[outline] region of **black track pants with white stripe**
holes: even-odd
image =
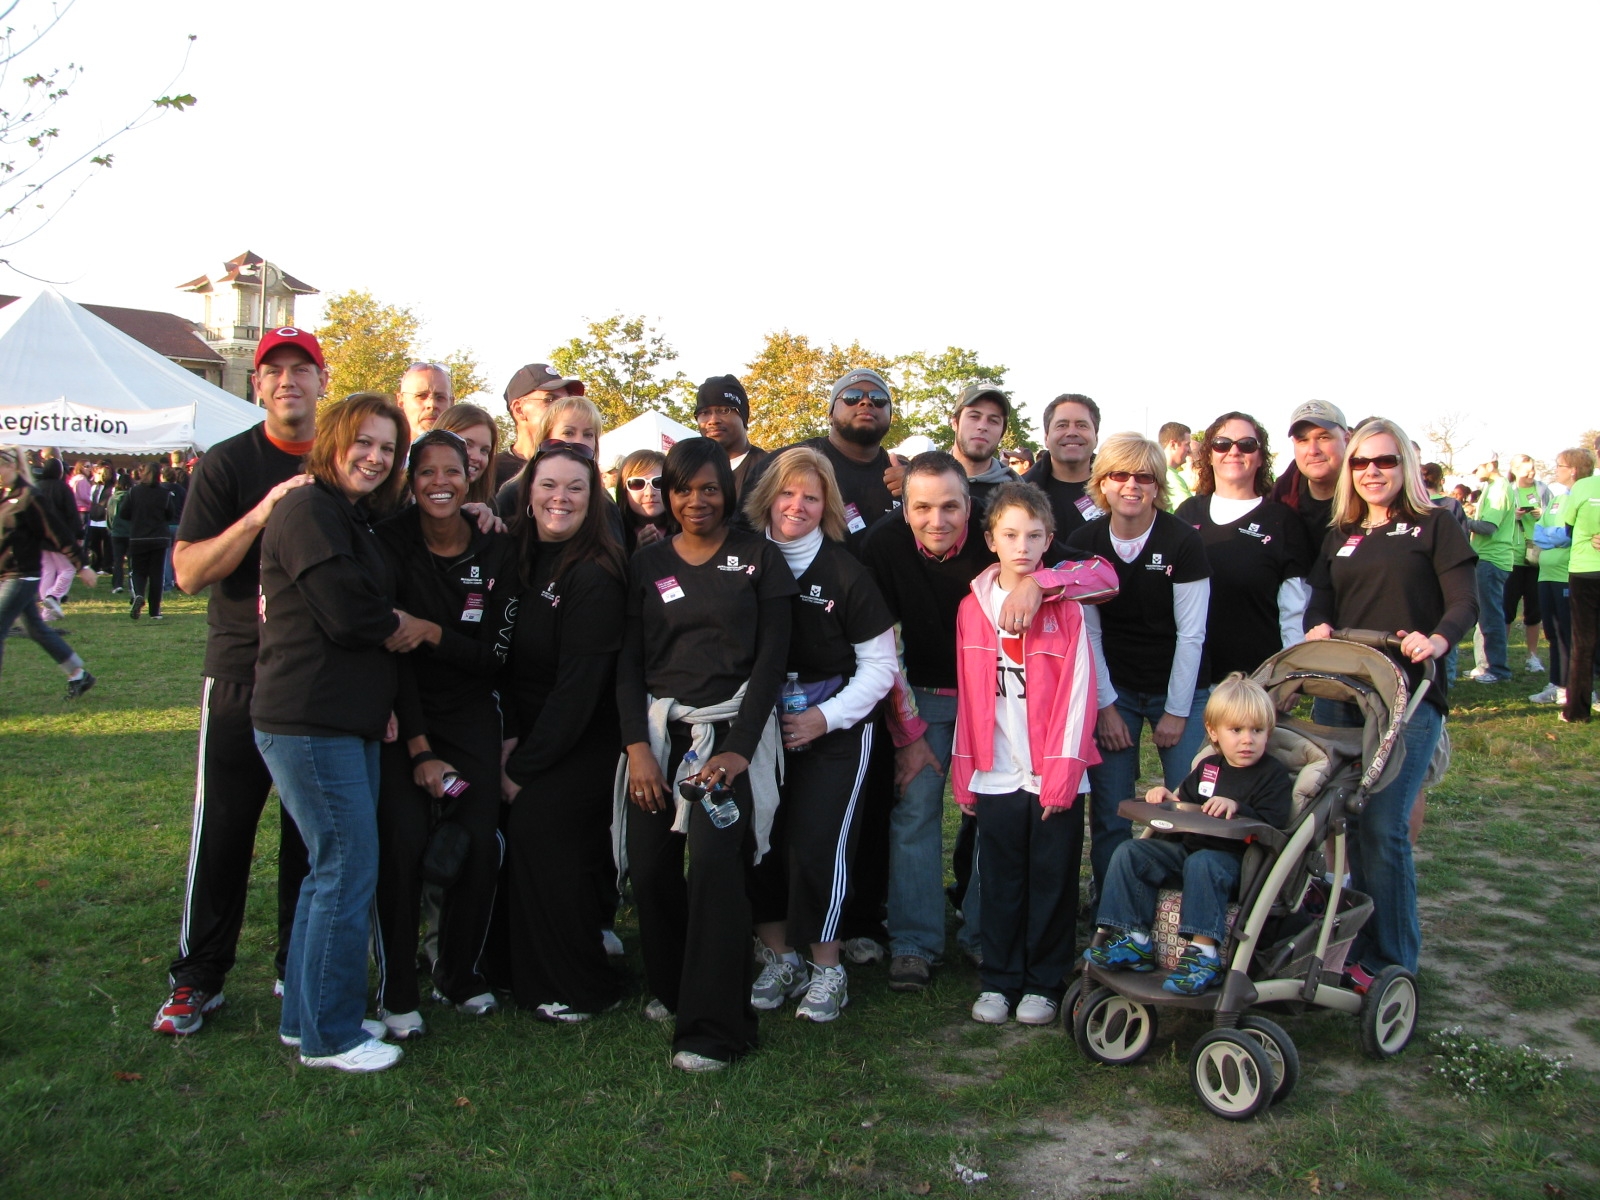
[[[787,918],[789,945],[803,953],[814,943],[841,940],[841,917],[854,887],[852,871],[862,820],[863,797],[873,746],[873,721],[864,721],[853,727],[828,733],[805,750],[786,753],[783,798],[773,836],[773,849],[753,871],[751,881],[752,902],[757,924]]]
[[[172,986],[186,985],[217,993],[234,964],[244,915],[258,823],[273,780],[255,745],[250,713],[252,685],[207,677],[203,686],[196,793],[178,956],[169,970]],[[306,850],[294,821],[280,808],[278,868],[276,975],[281,978],[300,888],[308,868]]]

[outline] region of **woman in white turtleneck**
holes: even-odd
[[[833,1021],[848,1002],[846,973],[840,961],[839,919],[850,892],[862,786],[873,741],[871,714],[894,683],[896,663],[892,617],[871,575],[842,547],[846,529],[842,499],[830,462],[813,448],[796,447],[783,452],[744,501],[745,515],[782,553],[801,590],[794,598],[788,669],[808,694],[804,712],[784,715],[785,778],[782,802],[772,834],[773,850],[754,871],[751,888],[756,930],[762,941],[763,966],[750,1000],[757,1009],[772,1010],[803,994],[796,1015],[817,1022]],[[801,948],[811,951],[810,965],[801,959]]]

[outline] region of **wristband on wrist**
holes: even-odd
[[[440,761],[439,756],[430,750],[423,751],[411,756],[411,764],[414,769],[419,766],[431,761]]]

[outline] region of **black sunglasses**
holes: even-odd
[[[549,439],[540,444],[535,459],[547,453],[567,451],[589,462],[594,462],[595,452],[586,443],[567,441],[556,439]]]
[[[1157,477],[1153,474],[1145,472],[1134,472],[1123,470],[1112,470],[1107,472],[1105,478],[1117,483],[1125,483],[1131,479],[1143,486],[1154,486],[1157,482]]]
[[[1347,461],[1352,472],[1358,472],[1364,470],[1369,466],[1376,466],[1381,470],[1392,470],[1400,465],[1401,459],[1398,454],[1386,454],[1372,457],[1351,456]]]
[[[629,477],[626,481],[626,486],[629,491],[661,490],[661,475],[647,477]]]
[[[1246,455],[1255,453],[1261,449],[1261,441],[1254,437],[1246,437],[1238,439],[1233,439],[1225,437],[1217,437],[1212,440],[1211,449],[1222,454],[1236,447],[1240,453]]]
[[[855,406],[864,400],[869,401],[874,408],[881,409],[889,405],[890,399],[887,393],[877,389],[865,390],[858,388],[851,388],[840,392],[836,399],[845,403],[849,406]]]

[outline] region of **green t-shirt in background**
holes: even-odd
[[[1502,477],[1485,483],[1480,497],[1476,520],[1497,526],[1493,535],[1471,534],[1471,546],[1480,559],[1508,573],[1521,559],[1521,537],[1514,515],[1515,504],[1510,483]]]
[[[1568,579],[1570,546],[1552,549],[1542,549],[1539,556],[1538,582],[1566,583]],[[1537,525],[1543,527],[1562,527],[1566,525],[1571,508],[1571,494],[1554,498],[1538,520]]]
[[[1568,497],[1569,507],[1568,516],[1573,539],[1569,564],[1569,575],[1600,575],[1600,551],[1594,548],[1592,540],[1600,531],[1600,476],[1590,476],[1575,483]]]

